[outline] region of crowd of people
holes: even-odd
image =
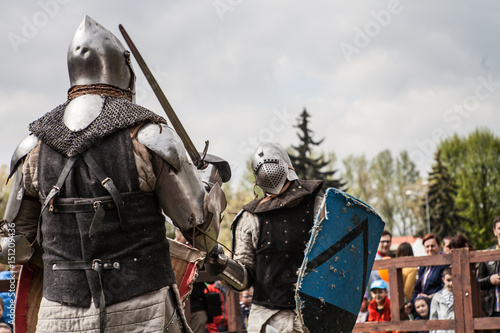
[[[402,269],[406,320],[455,319],[454,306],[452,271],[451,266],[438,265],[436,266],[409,267]],[[385,321],[391,321],[389,285],[388,277],[376,270],[371,273],[367,291],[364,296],[363,302],[356,322]],[[477,280],[482,294],[482,307],[485,315],[491,317],[500,317],[500,261],[481,262],[477,267]],[[474,249],[471,243],[463,233],[445,237],[442,242],[436,234],[429,233],[421,240],[427,256],[432,256],[442,254],[450,254],[453,249],[462,248]],[[391,233],[386,230],[383,234],[377,251],[376,260],[390,257],[390,249],[392,238]],[[494,219],[492,225],[493,233],[498,243],[487,250],[500,250],[500,215]],[[413,251],[410,243],[404,242],[399,245],[395,253],[395,257],[413,256]],[[454,331],[441,330],[430,332],[449,333]],[[499,333],[500,329],[494,332]]]

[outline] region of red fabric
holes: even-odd
[[[190,293],[192,289],[192,285],[194,281],[194,275],[197,271],[197,267],[195,263],[189,263],[187,267],[181,282],[180,286],[178,286],[181,299],[186,295]]]
[[[377,251],[377,254],[383,258],[385,257],[389,257],[389,255],[388,254],[384,254],[379,251]]]
[[[16,294],[17,294],[15,306],[15,311],[14,324],[15,332],[20,333],[25,333],[27,330],[27,313],[29,305],[28,295],[31,287],[36,266],[30,264],[28,265],[23,265],[20,273]]]
[[[213,321],[212,323],[208,323],[206,324],[206,328],[210,333],[215,332],[219,332],[218,327],[223,327],[227,328],[228,325],[227,320],[227,314],[225,310],[225,298],[222,291],[219,289],[215,287],[215,283],[213,284],[209,284],[205,290],[205,293],[209,292],[212,293],[220,293],[221,299],[221,303],[222,315],[213,317]]]
[[[368,309],[369,313],[368,318],[368,322],[376,322],[391,321],[391,314],[390,301],[388,297],[386,297],[385,300],[382,312],[382,314],[380,314],[377,310],[377,304],[375,300],[372,300],[369,304]],[[377,333],[387,333],[385,332],[374,332]]]

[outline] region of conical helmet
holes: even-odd
[[[101,84],[107,84],[121,89],[134,91],[135,81],[135,76],[130,61],[130,54],[124,47],[117,37],[90,17],[86,15],[77,30],[69,46],[67,57],[69,74],[71,87],[78,85]]]
[[[287,179],[291,181],[298,179],[288,154],[282,147],[274,143],[261,143],[257,148],[253,156],[251,163],[252,168],[255,178],[256,184],[263,189],[266,193],[279,194],[286,182]]]

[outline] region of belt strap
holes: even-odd
[[[116,261],[103,261],[99,259],[96,259],[92,261],[60,261],[52,263],[52,270],[91,270],[98,271],[116,269],[120,269],[120,263]]]
[[[108,261],[103,261],[99,259],[95,259],[92,261],[62,261],[53,263],[52,268],[54,270],[93,270],[97,272],[99,279],[100,288],[99,313],[99,323],[100,333],[104,333],[106,325],[106,321],[107,315],[105,301],[104,291],[102,281],[102,274],[103,270],[120,269],[120,263],[115,261],[116,262]]]
[[[76,155],[68,159],[55,185],[51,190],[45,199],[39,216],[37,230],[37,240],[39,245],[42,245],[41,227],[42,219],[42,215],[46,207],[50,205],[51,207],[48,209],[53,209],[53,198],[60,194],[60,190],[64,184],[65,181],[74,165],[76,161]]]
[[[120,192],[116,187],[114,183],[111,178],[107,177],[106,173],[102,169],[88,151],[81,153],[84,160],[89,168],[99,180],[104,188],[108,191],[116,205],[118,213],[122,228],[123,231],[128,231],[126,227],[127,223],[123,199]],[[91,224],[91,229],[98,230],[100,227],[93,227]],[[93,219],[92,224],[94,224],[94,221],[103,223],[101,221],[96,221],[96,219]]]
[[[53,204],[53,213],[83,213],[88,212],[95,211],[98,202],[104,210],[116,209],[116,204],[112,201],[96,201],[92,203],[63,204],[57,203]]]

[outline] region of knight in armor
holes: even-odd
[[[323,185],[321,180],[299,180],[288,155],[282,147],[273,143],[263,143],[256,149],[251,162],[256,184],[266,193],[263,198],[254,200],[244,206],[233,222],[233,258],[227,258],[219,248],[218,256],[210,256],[205,265],[212,274],[217,274],[236,290],[242,291],[254,286],[252,306],[248,322],[248,332],[303,332],[302,325],[296,316],[294,295],[298,269],[302,264],[304,253],[314,221],[315,214],[318,210],[322,200],[317,195]]]
[[[112,33],[87,16],[80,25],[69,46],[68,65],[71,87],[66,101],[28,126],[32,134],[21,143],[14,154],[11,165],[12,189],[2,226],[5,234],[15,223],[15,236],[3,238],[1,258],[5,261],[8,241],[14,240],[16,245],[16,261],[25,264],[37,263],[44,267],[43,297],[38,315],[37,332],[191,332],[180,309],[180,301],[170,258],[163,211],[195,247],[208,252],[216,247],[221,212],[225,207],[225,197],[219,186],[231,174],[227,163],[206,164],[207,168],[214,167],[209,180],[203,181],[197,169],[189,159],[179,137],[160,116],[134,103],[135,76],[130,60],[130,54]]]

